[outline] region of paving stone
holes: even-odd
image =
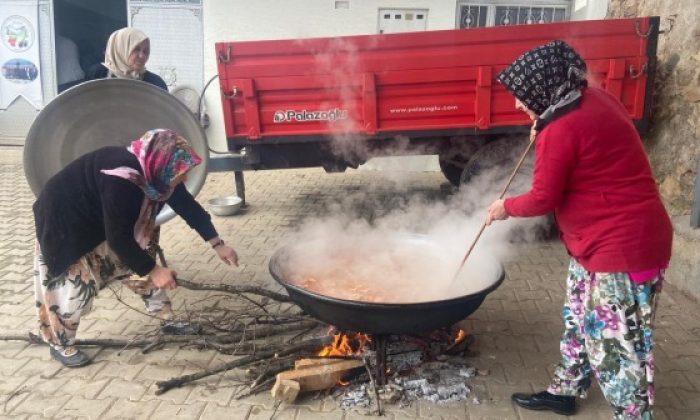
[[[506,400],[490,400],[484,401],[480,404],[470,404],[467,406],[468,420],[510,420],[518,418],[512,402],[508,399]]]
[[[455,420],[462,420],[466,418],[467,412],[466,403],[463,401],[447,404],[437,404],[423,400],[416,401],[418,412],[418,416],[422,419],[432,419]]]
[[[564,417],[551,411],[536,411],[524,409],[513,404],[513,408],[514,407],[520,420],[560,420]],[[580,410],[584,413],[588,419],[596,417],[590,417],[591,413],[586,410]],[[611,415],[611,410],[607,414],[609,419]]]
[[[0,356],[0,376],[11,375],[23,368],[23,366],[36,360],[31,358],[20,358],[4,357]],[[15,347],[15,353],[18,348]]]
[[[296,419],[301,420],[342,420],[345,414],[343,410],[337,409],[333,411],[313,411],[306,408],[299,408]],[[261,416],[255,414],[256,407],[252,407],[249,419],[268,419],[271,417],[266,417],[263,410],[260,411]],[[277,419],[277,415],[275,415],[273,419]],[[270,412],[265,414],[271,414]]]
[[[172,389],[160,395],[155,395],[158,388],[155,382],[154,382],[143,396],[143,400],[148,401],[155,400],[170,403],[178,404],[180,405],[185,403],[190,392],[192,392],[193,386],[186,386]]]
[[[38,414],[47,417],[51,417],[57,414],[66,403],[71,399],[71,395],[56,395],[52,396],[33,392],[30,390],[26,390],[27,397],[22,400],[17,406],[12,409],[8,409],[7,412],[12,412],[12,414]]]
[[[194,419],[198,419],[204,410],[206,403],[180,404],[174,404],[166,402],[160,402],[157,408],[149,418],[149,420],[167,420],[180,419],[185,420]]]
[[[157,401],[135,401],[120,399],[113,404],[105,414],[101,415],[100,419],[124,419],[124,420],[152,418],[151,414],[155,412],[159,404]]]
[[[143,370],[137,375],[137,379],[147,381],[145,380],[156,381],[161,381],[176,377],[181,375],[183,370],[182,366],[158,365],[149,365],[151,364],[145,366]]]
[[[108,398],[113,398],[122,400],[139,401],[148,389],[148,385],[137,381],[131,380],[129,381],[118,378],[112,378],[106,386],[102,390],[98,396],[99,399]]]
[[[115,399],[88,399],[76,396],[70,399],[60,410],[56,415],[56,417],[69,416],[93,419],[101,419],[109,408],[115,403]]]
[[[54,360],[49,360],[31,359],[25,363],[20,358],[19,363],[22,363],[21,367],[13,375],[24,376],[37,376],[47,378],[55,377],[62,369],[65,369],[62,364]],[[43,349],[48,353],[48,347]]]
[[[546,368],[542,365],[536,366],[529,365],[526,367],[521,367],[517,369],[506,369],[505,372],[508,384],[520,384],[527,383],[531,384],[534,389],[539,389],[546,388],[549,384],[551,380],[551,377]]]
[[[233,420],[242,420],[247,419],[252,407],[245,405],[236,406],[232,407],[228,406],[224,407],[214,403],[207,403],[199,419],[200,420],[218,420],[222,419]]]
[[[368,420],[376,416],[376,414],[371,414],[364,412],[352,410],[346,411],[344,419],[347,420]],[[399,419],[399,417],[396,417],[394,413],[388,412],[384,412],[381,418],[383,420],[390,420]],[[297,420],[303,420],[302,418]]]
[[[230,382],[228,382],[224,379],[217,376],[209,378],[209,380],[200,380],[197,387],[191,392],[187,399],[186,403],[203,402],[209,402],[224,406],[228,405],[234,393],[235,389]]]

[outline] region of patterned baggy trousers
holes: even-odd
[[[663,269],[657,276],[642,284],[634,284],[627,272],[611,273],[588,272],[572,258],[569,268],[566,299],[562,313],[565,329],[560,345],[562,359],[555,369],[553,382],[548,389],[550,393],[558,395],[584,395],[591,383],[591,374],[596,378],[607,400],[614,409],[614,419],[651,419],[654,399],[654,368],[652,327],[658,295],[663,281]]]
[[[35,244],[34,269],[35,297],[41,337],[45,342],[60,351],[74,344],[81,317],[91,310],[94,299],[100,290],[112,282],[119,281],[142,297],[148,311],[155,316],[163,320],[172,318],[172,310],[170,301],[165,290],[156,288],[148,277],[137,276],[121,262],[104,241],[92,251],[82,257],[61,274],[51,277],[44,262],[39,245]]]

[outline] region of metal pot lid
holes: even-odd
[[[189,141],[193,148],[202,157],[203,162],[189,173],[185,186],[194,196],[201,190],[206,178],[208,162],[208,149],[206,137],[202,129],[187,107],[175,97],[159,88],[141,81],[111,78],[86,82],[66,90],[49,103],[36,117],[25,140],[24,153],[24,165],[25,175],[32,191],[37,196],[48,180],[69,163],[86,153],[107,146],[126,146],[149,130],[156,128],[167,128],[177,132]],[[156,218],[160,225],[175,216],[174,212],[167,205]]]

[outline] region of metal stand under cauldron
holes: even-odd
[[[386,347],[388,336],[383,334],[377,334],[372,337],[374,350],[376,354],[376,362],[374,368],[374,374],[377,385],[386,385],[387,381],[386,373],[387,371],[387,362]]]

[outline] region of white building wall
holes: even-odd
[[[589,20],[602,19],[606,18],[609,0],[573,0],[571,16],[571,20]]]

